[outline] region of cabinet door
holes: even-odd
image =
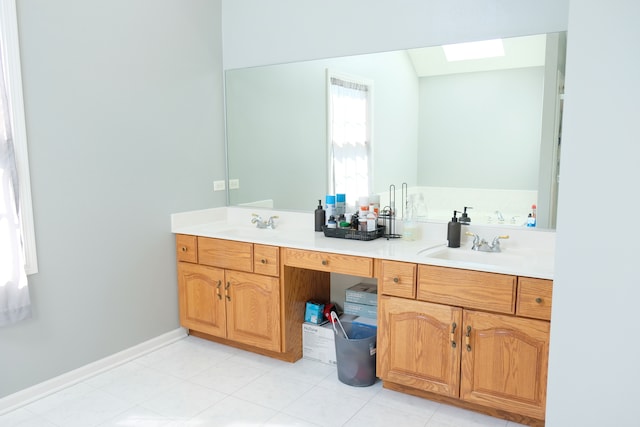
[[[226,271],[227,303],[227,312],[228,338],[235,341],[273,351],[280,351],[280,301],[279,282],[278,278],[234,271]]]
[[[178,271],[179,301],[180,320],[181,326],[219,337],[226,337],[226,322],[225,303],[223,295],[224,277],[224,270],[217,268],[182,262],[178,262]]]
[[[380,296],[379,301],[378,360],[380,364],[380,376],[384,380],[454,397],[458,397],[460,373],[460,348],[462,309],[455,307],[385,296]]]
[[[549,337],[549,322],[464,310],[463,323],[462,374],[461,383],[461,398],[468,401],[544,420],[546,395]]]

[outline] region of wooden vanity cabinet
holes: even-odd
[[[393,274],[386,275],[384,261],[381,266],[380,279],[378,346],[378,375],[393,388],[429,397],[444,396],[443,401],[455,404],[531,425],[544,424],[546,394],[550,321],[545,320],[544,307],[551,304],[552,281],[443,267],[423,265],[417,265],[415,297],[398,297]],[[408,266],[390,264],[408,270]],[[402,295],[411,295],[405,290]]]
[[[279,268],[279,247],[209,238],[197,237],[197,263],[178,261],[178,278],[180,317],[181,325],[191,330],[254,347],[275,352],[281,351],[280,293]],[[181,235],[177,235],[178,260],[182,252],[181,245],[187,239]],[[258,266],[254,274],[254,253],[259,253]]]

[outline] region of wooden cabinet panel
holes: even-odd
[[[253,272],[253,244],[251,243],[232,241],[222,239],[206,238],[200,237],[198,240],[198,255],[199,263],[212,266],[249,272]]]
[[[177,260],[186,262],[197,263],[197,236],[177,234],[176,237],[176,252]]]
[[[279,276],[279,247],[266,245],[254,244],[254,264],[253,271],[255,273],[273,276]]]
[[[178,262],[178,271],[179,303],[180,322],[183,327],[200,331],[215,336],[226,337],[226,319],[225,302],[223,296],[224,270],[217,268],[182,262]]]
[[[418,265],[417,299],[421,300],[469,308],[487,310],[496,312],[513,314],[515,310],[516,282],[516,276],[459,269],[426,265]]]
[[[454,397],[458,397],[460,374],[460,347],[462,312],[460,308],[384,296],[379,296],[378,361],[380,367],[379,372],[382,379],[420,389]]]
[[[463,339],[465,348],[468,342],[469,347],[462,350],[462,372],[460,396],[463,400],[539,419],[544,419],[546,394],[549,339],[549,322],[465,310],[463,316]]]
[[[364,277],[373,277],[373,260],[372,258],[321,252],[288,248],[284,248],[284,264],[288,266],[330,272],[346,274]]]
[[[545,320],[551,320],[552,295],[553,283],[551,280],[539,279],[523,277],[518,277],[518,293],[516,309],[516,314],[519,316],[535,318]]]
[[[416,298],[416,276],[417,268],[416,264],[403,262],[383,260],[380,263],[379,294],[409,298]]]
[[[227,335],[229,339],[246,344],[274,351],[280,351],[280,302],[279,279],[272,277],[234,271],[226,271],[226,285],[228,289],[227,298]]]

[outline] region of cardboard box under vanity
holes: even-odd
[[[362,304],[351,302],[345,301],[344,306],[344,313],[349,315],[360,316],[367,318],[377,319],[377,305],[372,305]]]
[[[374,306],[377,305],[377,285],[364,283],[359,283],[347,289],[345,293],[345,300],[346,302],[370,305]]]

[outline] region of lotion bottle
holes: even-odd
[[[448,224],[447,238],[448,242],[448,247],[453,248],[459,248],[460,246],[461,228],[461,224],[456,216],[458,211],[454,210],[453,216],[451,220]]]
[[[315,211],[315,231],[317,232],[321,232],[323,231],[323,227],[325,224],[326,218],[324,209],[323,209],[321,200],[318,200],[318,206],[316,210]]]

